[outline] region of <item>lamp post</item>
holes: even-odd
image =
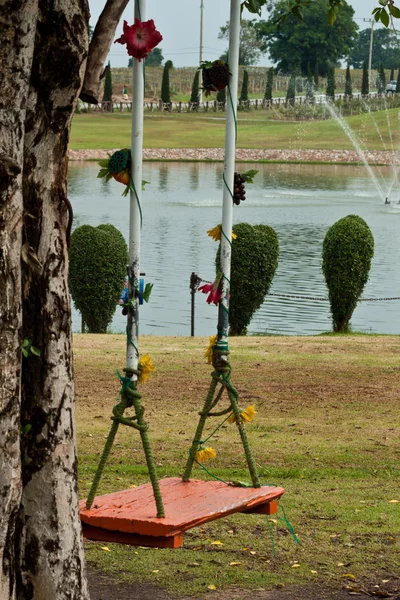
[[[203,60],[203,26],[204,8],[204,4],[203,0],[201,0],[200,9],[200,33],[199,56],[199,64],[201,64]],[[202,101],[202,71],[200,68],[199,75],[199,105]]]
[[[372,60],[373,40],[373,31],[375,20],[373,19],[368,19],[364,18],[363,21],[366,22],[370,22],[371,24],[370,42],[369,53],[369,62],[368,66],[369,76],[369,88],[368,92],[370,93],[371,87],[371,80]]]

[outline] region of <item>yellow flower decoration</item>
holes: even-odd
[[[241,419],[242,423],[251,422],[256,414],[255,405],[251,405],[241,412]],[[234,414],[232,412],[227,421],[231,424],[235,422],[236,422],[236,418]]]
[[[210,447],[206,447],[201,449],[197,451],[195,456],[195,460],[200,463],[205,462],[216,457],[216,451]]]
[[[215,241],[219,241],[221,240],[222,230],[222,225],[220,224],[207,231],[208,236],[209,236]],[[237,235],[232,231],[232,240],[236,239]]]
[[[207,358],[208,364],[211,364],[212,362],[213,347],[216,345],[218,338],[218,334],[209,337],[209,345],[204,354],[204,357]]]
[[[152,360],[149,354],[145,354],[140,360],[138,365],[138,369],[140,372],[138,376],[138,382],[143,383],[149,378],[151,373],[155,371],[155,367],[152,362]]]

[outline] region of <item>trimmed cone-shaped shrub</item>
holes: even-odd
[[[112,102],[112,78],[110,62],[109,60],[107,67],[105,78],[104,86],[103,101]]]
[[[346,70],[345,87],[345,95],[347,98],[351,98],[353,94],[352,91],[352,81],[350,73],[350,66],[348,65]]]
[[[90,333],[106,333],[108,327],[111,322],[124,285],[124,280],[128,258],[128,248],[123,236],[112,224],[107,224],[94,227],[87,225],[80,226],[72,233],[69,251],[69,286],[75,306],[81,313]]]
[[[266,87],[265,91],[264,98],[267,101],[272,101],[273,87],[274,69],[275,68],[271,67],[268,69]]]
[[[329,65],[331,66],[328,67],[327,80],[326,96],[329,100],[334,101],[335,97],[335,70],[334,66]]]
[[[162,79],[161,92],[161,99],[163,103],[170,104],[171,102],[170,87],[170,83],[169,72],[173,65],[172,61],[168,60],[165,64],[163,71]]]
[[[334,332],[345,332],[349,330],[349,323],[368,278],[372,259],[374,252],[374,238],[367,224],[360,216],[350,215],[339,220],[328,230],[323,243],[322,261],[322,268],[329,292],[329,296]]]
[[[240,97],[239,101],[243,102],[247,102],[249,100],[248,93],[248,71],[244,69],[243,75],[243,79]]]
[[[229,305],[229,315],[230,335],[245,335],[249,324],[253,315],[263,302],[270,288],[278,264],[279,250],[278,236],[272,228],[266,225],[259,225],[253,226],[247,223],[234,224],[233,229],[237,237],[232,243],[230,300]],[[220,260],[220,247],[216,257],[217,270],[219,270]]]
[[[399,64],[398,73],[396,87],[395,94],[400,93],[400,66]]]
[[[201,71],[197,70],[194,77],[192,85],[192,90],[190,100],[191,103],[198,103],[199,101],[199,80],[200,72]]]
[[[386,86],[386,78],[382,62],[380,62],[378,68],[377,76],[376,81],[377,93],[381,95],[385,92]]]
[[[216,100],[219,104],[220,103],[226,104],[226,100],[227,92],[226,93],[227,88],[223,88],[223,89],[218,91],[216,96]]]
[[[296,92],[295,91],[295,87],[296,77],[294,73],[290,76],[286,97],[286,104],[289,104],[294,105]]]
[[[361,94],[363,97],[368,96],[369,92],[369,74],[366,63],[367,62],[363,61],[362,86],[361,84]]]

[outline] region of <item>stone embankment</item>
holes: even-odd
[[[363,164],[363,160],[355,150],[313,150],[287,149],[283,150],[245,149],[236,149],[236,161],[248,161],[252,162],[263,161],[292,162],[353,163]],[[217,148],[181,148],[161,149],[143,149],[143,160],[194,161],[224,161],[224,150]],[[369,164],[392,165],[400,165],[400,152],[382,151],[366,151],[364,157]],[[108,154],[112,154],[116,149],[109,150],[69,150],[69,160],[89,160],[107,158]]]

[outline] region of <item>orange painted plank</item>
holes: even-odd
[[[149,536],[173,536],[206,522],[234,513],[247,511],[277,499],[284,493],[284,489],[279,487],[265,486],[258,488],[245,488],[231,486],[218,481],[208,481],[192,480],[184,483],[180,478],[167,478],[159,481],[166,514],[164,518],[156,518],[156,508],[151,483],[131,489],[96,497],[91,509],[86,511],[84,499],[81,503],[81,520],[85,524],[102,529]]]
[[[183,534],[178,534],[174,536],[152,536],[133,534],[117,531],[113,531],[90,526],[84,523],[82,525],[82,532],[84,537],[91,540],[116,543],[120,543],[129,545],[150,547],[173,548],[180,548],[183,544]]]

